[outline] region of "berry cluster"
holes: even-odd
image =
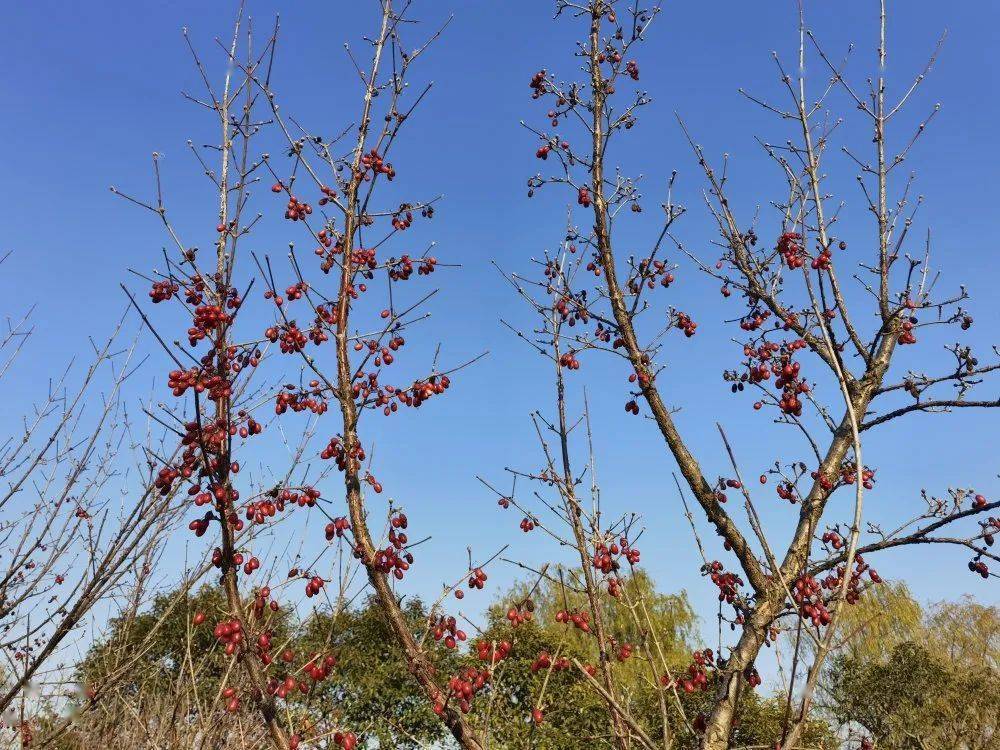
[[[542,670],[547,670],[551,668],[554,671],[564,671],[570,668],[571,664],[570,660],[566,656],[561,656],[553,660],[548,651],[542,650],[535,659],[530,666],[531,672],[536,673]]]
[[[668,675],[661,676],[661,684],[669,688],[679,687],[689,694],[701,690],[707,690],[709,686],[709,670],[715,668],[715,658],[712,649],[706,649],[693,652],[692,661],[686,671],[686,676],[672,681]]]
[[[559,610],[555,616],[556,623],[567,624],[571,624],[576,628],[585,633],[591,633],[590,622],[590,614],[587,612],[571,612],[567,610]]]
[[[718,600],[730,604],[734,604],[739,596],[739,588],[744,585],[744,581],[735,573],[725,571],[721,562],[713,561],[701,567],[703,575],[708,575],[713,584],[719,588]]]
[[[468,635],[462,630],[457,628],[457,622],[456,617],[440,615],[430,628],[435,641],[443,642],[447,649],[456,649],[459,642],[464,642]]]

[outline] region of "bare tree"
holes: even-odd
[[[555,363],[560,417],[546,428],[565,446],[568,430],[563,412],[563,380],[588,352],[602,350],[626,360],[631,393],[624,409],[638,416],[644,403],[703,518],[736,558],[736,572],[705,557],[703,571],[718,586],[739,635],[726,654],[709,654],[695,670],[713,674],[699,686],[718,686],[711,711],[693,721],[704,749],[727,748],[741,692],[760,683],[753,662],[789,616],[797,637],[782,747],[796,747],[824,659],[836,642],[838,614],[880,580],[867,561],[871,553],[903,545],[944,544],[968,548],[972,572],[991,577],[986,561],[999,559],[988,549],[999,522],[988,514],[1000,505],[971,490],[953,490],[947,500],[925,496],[926,508],[891,531],[863,521],[864,492],[875,484],[875,473],[862,459],[862,437],[867,431],[912,413],[999,406],[997,399],[972,399],[971,391],[1000,364],[980,361],[968,346],[956,342],[938,374],[907,372],[897,362],[900,347],[915,344],[922,328],[947,325],[970,328],[964,287],[950,295],[937,293],[928,237],[924,250],[914,255],[912,179],[895,178],[933,113],[892,152],[889,127],[931,68],[934,58],[896,100],[888,101],[885,77],[885,2],[881,6],[877,72],[861,94],[829,59],[800,16],[797,67],[789,73],[776,56],[779,79],[790,103],[780,106],[746,95],[795,129],[785,145],[760,142],[788,183],[771,228],[758,216],[748,228],[727,196],[727,171],[714,168],[694,139],[687,136],[708,183],[706,201],[720,233],[721,259],[711,261],[686,251],[673,226],[684,212],[667,191],[662,229],[644,256],[621,256],[615,250],[615,226],[629,213],[643,211],[638,183],[609,165],[608,146],[629,130],[651,98],[632,84],[641,78],[635,51],[660,9],[606,0],[557,0],[557,16],[571,16],[587,30],[576,51],[586,80],[565,82],[543,69],[531,79],[532,98],[548,101],[551,130],[530,128],[540,141],[536,157],[556,167],[529,179],[529,194],[552,185],[567,186],[594,223],[589,231],[570,228],[559,253],[543,258],[541,280],[513,277],[518,290],[542,316],[545,324],[524,337]],[[724,376],[733,391],[758,393],[754,407],[801,435],[808,459],[791,458],[799,448],[790,443],[760,484],[776,480],[778,495],[799,508],[792,540],[783,547],[764,529],[725,433],[721,432],[720,478],[712,479],[678,427],[659,376],[672,330],[693,337],[698,329],[692,315],[653,300],[674,282],[675,263],[666,256],[668,245],[720,282],[722,297],[740,303],[741,362]],[[872,305],[848,305],[842,282],[850,262],[846,243],[838,238],[841,212],[828,192],[822,160],[840,121],[829,116],[827,104],[841,91],[873,129],[870,161],[847,147],[873,227],[874,258],[860,260],[851,281]],[[613,580],[622,564],[600,565],[621,527],[581,511],[573,489],[582,479],[570,473],[566,449],[538,478],[557,484],[565,507],[555,509],[574,528],[570,544],[602,575]],[[595,622],[602,677],[593,685],[608,702],[618,744],[654,745],[615,700],[607,636]],[[830,74],[817,100],[807,96],[805,70],[809,50]],[[854,511],[847,521],[826,512],[837,490],[854,493]],[[738,518],[725,503],[733,489],[742,498],[745,518]],[[812,663],[803,666],[801,642],[815,640]],[[980,524],[962,532],[949,530],[973,518]],[[616,543],[617,555],[624,558],[631,546]],[[822,386],[833,387],[836,397],[824,399]],[[598,589],[587,571],[587,593]],[[862,324],[874,311],[875,325]],[[954,393],[934,395],[948,385]],[[774,233],[774,244],[759,238]]]
[[[161,491],[174,493],[184,484],[193,505],[210,509],[188,526],[200,538],[217,522],[218,544],[211,557],[229,606],[229,617],[215,624],[215,635],[241,664],[249,697],[276,748],[290,748],[289,734],[281,722],[263,670],[271,662],[268,624],[270,588],[265,586],[244,593],[237,580],[240,570],[249,577],[261,564],[257,557],[245,552],[253,539],[239,513],[242,508],[251,524],[302,501],[313,506],[319,493],[311,486],[297,487],[290,480],[300,454],[294,454],[289,468],[272,487],[258,489],[241,503],[236,483],[240,469],[237,450],[264,430],[253,411],[266,401],[252,378],[263,356],[261,339],[237,340],[236,321],[252,282],[241,292],[236,274],[239,244],[261,216],[246,218],[252,187],[265,160],[251,151],[251,140],[267,122],[255,119],[258,93],[252,82],[258,68],[271,68],[274,37],[260,50],[255,49],[251,24],[241,4],[225,54],[226,72],[220,87],[213,84],[185,29],[184,35],[205,88],[204,98],[186,93],[187,98],[211,112],[219,129],[219,142],[203,149],[218,161],[212,168],[194,145],[188,142],[215,189],[217,220],[208,266],[203,265],[196,246],[184,244],[168,213],[161,185],[158,153],[153,158],[156,192],[154,201],[148,202],[111,190],[159,217],[173,244],[174,254],[165,254],[165,269],[148,278],[152,303],[178,302],[191,322],[185,347],[179,340],[169,345],[129,293],[134,305],[177,368],[170,372],[167,384],[175,397],[192,399],[185,419],[169,408],[161,420],[172,425],[182,447],[176,455],[163,459],[156,479]],[[236,689],[229,689],[224,708],[234,713],[242,703]],[[191,352],[203,341],[209,349],[201,357]]]
[[[9,435],[0,446],[0,558],[0,631],[6,663],[0,683],[0,705],[6,728],[19,732],[22,744],[29,744],[38,709],[65,694],[66,682],[73,677],[62,663],[73,636],[95,608],[140,583],[148,576],[150,559],[181,518],[173,492],[161,493],[154,485],[152,454],[172,451],[171,442],[149,427],[138,434],[123,401],[122,388],[135,371],[134,346],[118,349],[123,320],[104,343],[94,343],[91,361],[81,376],[75,375],[72,365],[49,381],[46,395],[22,421],[21,432]],[[24,346],[32,330],[25,319],[10,325],[0,348],[8,353],[2,372],[7,374]]]
[[[363,416],[381,413],[388,418],[402,407],[415,408],[448,390],[451,375],[472,362],[441,370],[436,355],[428,371],[410,382],[388,382],[387,368],[397,365],[410,327],[428,317],[423,307],[434,291],[405,303],[397,287],[412,279],[428,276],[443,266],[429,251],[388,256],[383,248],[419,218],[433,217],[435,199],[379,205],[378,186],[397,177],[389,156],[399,142],[401,130],[432,87],[428,84],[408,102],[409,71],[444,29],[431,33],[417,46],[407,42],[416,22],[408,16],[410,4],[381,0],[379,31],[364,40],[369,56],[367,64],[359,62],[348,44],[347,49],[361,88],[358,120],[335,138],[323,139],[282,113],[269,80],[259,76],[254,81],[271,104],[273,118],[285,136],[293,162],[287,177],[269,162],[275,181],[273,190],[287,198],[285,218],[302,225],[315,249],[320,271],[335,278],[329,290],[293,251],[289,256],[293,282],[282,294],[269,258],[258,263],[268,289],[264,295],[276,304],[277,321],[265,334],[287,354],[300,358],[309,381],[301,386],[288,386],[277,398],[277,412],[309,410],[322,415],[333,402],[340,412],[340,427],[319,458],[333,461],[343,474],[348,514],[329,523],[326,538],[348,538],[353,557],[360,561],[412,673],[461,747],[480,748],[482,744],[454,704],[465,699],[440,680],[429,659],[425,640],[435,628],[439,604],[466,576],[445,589],[423,634],[414,633],[404,618],[393,583],[404,578],[414,560],[406,531],[408,519],[399,507],[389,505],[383,541],[378,542],[370,524],[366,490],[377,495],[384,489],[370,469],[370,458],[359,431]],[[358,323],[354,306],[361,297],[381,296],[384,307],[373,322]],[[290,311],[293,305],[305,306],[312,325],[300,328]],[[318,346],[332,342],[331,361],[309,353],[308,345]],[[318,191],[317,212],[299,196],[307,189]],[[454,647],[455,617],[451,617],[449,642]],[[311,578],[316,594],[322,579]],[[470,558],[468,575],[478,570]]]
[[[378,411],[389,417],[401,406],[416,407],[449,388],[449,377],[464,364],[442,372],[434,361],[428,373],[401,387],[379,378],[400,354],[408,327],[428,316],[421,308],[432,293],[404,306],[394,286],[432,273],[441,265],[429,252],[378,257],[385,243],[408,228],[418,214],[427,220],[434,214],[433,200],[375,209],[376,187],[396,177],[388,153],[429,86],[404,108],[408,71],[441,32],[432,33],[420,47],[404,43],[415,22],[389,0],[380,1],[378,33],[365,39],[371,61],[363,69],[347,46],[361,84],[358,121],[333,140],[312,134],[281,110],[273,83],[278,24],[260,52],[242,40],[243,10],[226,53],[228,70],[220,92],[212,86],[197,54],[194,59],[207,89],[204,98],[190,97],[217,118],[222,138],[209,149],[220,162],[214,168],[201,161],[220,198],[212,269],[201,269],[197,249],[180,240],[160,196],[158,160],[154,159],[158,195],[152,203],[124,196],[160,217],[176,248],[164,271],[147,278],[153,303],[177,301],[192,322],[186,346],[170,342],[144,317],[177,366],[169,375],[174,395],[195,402],[179,430],[184,450],[178,461],[165,462],[160,473],[163,486],[187,485],[195,504],[211,509],[189,527],[200,537],[218,522],[220,544],[213,555],[231,609],[230,618],[216,624],[216,636],[245,668],[246,686],[233,685],[225,709],[237,713],[246,692],[265,722],[274,747],[294,748],[309,731],[281,713],[279,700],[326,677],[331,666],[321,655],[297,653],[292,643],[276,661],[268,617],[279,610],[278,590],[299,579],[305,582],[305,597],[331,596],[329,582],[336,581],[336,607],[344,607],[354,598],[352,564],[360,564],[416,680],[463,747],[480,747],[427,655],[426,633],[414,633],[404,617],[394,585],[413,563],[405,513],[390,503],[386,523],[387,541],[378,542],[370,527],[363,486],[378,495],[383,487],[371,472],[358,427],[363,414]],[[284,476],[249,497],[240,497],[238,449],[265,428],[259,408],[272,403],[276,414],[304,413],[316,420],[335,404],[341,425],[319,456],[343,472],[347,515],[332,517],[318,487],[327,469],[307,483],[290,481],[301,459],[304,475],[312,464],[305,436]],[[251,188],[264,173],[274,180],[271,190],[283,203],[284,218],[302,228],[315,246],[319,273],[313,275],[293,250],[289,255],[292,283],[282,292],[269,256],[253,257],[265,300],[274,306],[277,320],[257,337],[237,338],[236,320],[249,297],[253,281],[240,288],[237,245],[261,216],[247,219]],[[294,568],[277,584],[277,555],[266,561],[252,530],[267,529],[294,507],[313,508],[327,516],[327,550],[348,548],[348,563],[322,555]],[[255,371],[278,351],[302,370],[297,378],[283,374],[278,392],[248,385]],[[254,158],[248,142],[266,125],[275,125],[292,160],[287,173],[267,154]],[[354,301],[373,292],[384,277],[385,309],[361,330],[352,319]],[[359,741],[348,727],[332,733],[334,744],[349,750]],[[245,594],[238,581],[259,569],[267,581]],[[329,341],[330,363],[311,351]],[[333,289],[323,289],[322,276],[333,273]],[[292,315],[303,307],[308,327]],[[200,357],[192,351],[203,343],[210,349]],[[356,137],[347,145],[340,144],[356,127]],[[315,203],[304,197],[315,190]]]

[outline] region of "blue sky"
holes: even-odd
[[[491,356],[457,376],[449,395],[372,431],[380,480],[410,513],[413,538],[431,532],[435,540],[421,548],[418,591],[429,593],[464,561],[467,544],[482,556],[511,541],[510,557],[537,562],[555,551],[517,530],[518,515],[502,515],[475,475],[505,484],[504,467],[536,468],[540,460],[528,413],[551,406],[550,368],[501,326],[499,320],[524,321],[524,311],[489,263],[525,271],[529,259],[560,241],[565,198],[526,199],[525,181],[536,170],[535,143],[518,121],[540,121],[526,83],[541,66],[569,76],[579,27],[565,20],[553,24],[548,0],[423,0],[415,12],[431,26],[454,12],[454,22],[414,75],[436,83],[394,160],[401,179],[425,195],[444,194],[435,222],[414,230],[413,241],[436,240],[438,257],[463,267],[433,277],[442,287],[421,340],[442,343],[443,361],[459,362],[488,349]],[[178,94],[199,85],[179,30],[187,25],[210,70],[221,72],[221,55],[211,40],[229,30],[234,3],[212,1],[68,3],[42,0],[8,6],[0,33],[5,59],[0,78],[4,115],[0,120],[0,252],[14,251],[0,274],[1,312],[15,314],[37,301],[36,336],[9,382],[0,426],[21,412],[15,405],[40,395],[39,367],[86,352],[86,336],[107,333],[125,306],[119,281],[143,288],[126,270],[154,267],[164,239],[154,218],[111,196],[108,185],[149,196],[151,151],[161,151],[168,206],[191,244],[207,243],[215,223],[211,190],[186,150],[185,141],[207,142],[213,135],[206,117]],[[740,86],[771,100],[782,95],[770,51],[792,60],[796,44],[794,3],[704,3],[669,1],[639,55],[643,86],[654,96],[620,159],[628,172],[646,174],[647,204],[657,205],[665,176],[678,169],[677,197],[691,209],[676,230],[688,247],[713,260],[714,226],[701,201],[702,179],[673,117],[676,110],[710,155],[731,154],[731,198],[746,221],[762,205],[763,227],[775,227],[766,202],[780,193],[779,177],[752,137],[785,138],[783,127],[737,94]],[[891,2],[888,74],[897,95],[923,65],[943,30],[950,34],[934,72],[912,101],[910,125],[941,101],[943,108],[909,160],[924,199],[918,236],[931,227],[943,289],[968,284],[976,325],[967,337],[986,354],[997,330],[995,233],[989,220],[1000,198],[994,175],[999,71],[989,56],[1000,11],[988,3]],[[574,399],[589,387],[602,492],[607,511],[637,511],[646,519],[643,559],[663,589],[687,589],[711,628],[712,586],[698,576],[696,551],[673,488],[673,463],[650,424],[623,414],[625,375],[617,364],[591,355],[571,384]],[[748,477],[768,467],[795,440],[749,410],[749,399],[731,397],[720,373],[735,357],[716,285],[683,262],[670,302],[699,320],[699,335],[667,346],[666,393],[682,409],[677,419],[710,476],[728,472],[714,422],[724,423]],[[967,411],[950,416],[913,416],[869,437],[866,456],[879,468],[879,483],[868,499],[872,519],[898,519],[920,507],[919,489],[942,494],[948,486],[971,486],[996,495],[995,414]],[[250,0],[249,10],[263,31],[281,11],[282,40],[275,80],[285,107],[319,133],[337,132],[353,118],[358,91],[341,46],[372,26],[374,2],[290,3]],[[966,572],[962,553],[921,550],[891,554],[874,561],[884,577],[904,576],[924,601],[970,594],[996,602],[995,588]],[[850,71],[863,79],[876,53],[877,2],[808,3],[809,24],[833,56],[858,43]],[[849,161],[834,151],[827,157],[831,183],[846,202],[842,231],[860,251],[872,235]],[[767,489],[756,501],[775,539],[784,540],[794,513]],[[292,232],[272,216],[247,244],[280,258]],[[902,352],[904,367],[946,367],[937,339]],[[646,247],[656,230],[650,217],[623,228],[618,246]],[[168,366],[153,348],[142,393]],[[844,130],[860,150],[867,144],[855,117]],[[499,566],[493,580],[510,581],[516,572]],[[834,104],[850,119],[853,110],[838,96]],[[814,62],[815,86],[825,81],[824,70]],[[981,396],[994,397],[998,388],[986,384]]]

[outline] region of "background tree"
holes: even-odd
[[[487,741],[497,748],[561,748],[583,744],[610,746],[615,740],[608,719],[608,708],[601,695],[579,678],[574,660],[592,666],[596,655],[593,639],[580,630],[563,627],[553,616],[560,610],[579,610],[588,598],[559,579],[545,577],[536,587],[527,582],[517,585],[490,608],[481,639],[495,644],[510,643],[510,655],[496,667],[491,692],[471,714]],[[647,601],[653,630],[673,672],[682,673],[690,663],[692,650],[697,649],[696,618],[684,592],[672,595],[658,592],[649,576],[640,571],[624,583],[631,589],[628,601]],[[615,682],[622,703],[657,736],[663,735],[657,687],[650,681],[648,667],[638,658],[616,659]],[[764,745],[781,730],[785,704],[780,695],[764,699],[749,691],[740,700],[734,746]],[[708,697],[704,692],[681,692],[679,704],[668,703],[667,718],[676,747],[689,747],[698,740],[685,721],[705,709]],[[623,610],[627,608],[610,597],[602,600],[609,629],[625,644],[640,644],[646,635],[636,631],[633,619]],[[836,747],[831,727],[819,719],[810,722],[803,737],[803,746],[830,748]],[[566,571],[564,581],[583,579],[579,572]],[[541,711],[542,721],[529,720],[528,714],[535,710]]]
[[[337,659],[334,678],[321,686],[311,701],[312,710],[331,710],[337,712],[345,725],[357,727],[368,741],[380,748],[416,749],[445,741],[447,734],[446,729],[410,674],[406,658],[379,603],[370,597],[357,608],[348,608],[336,613],[318,609],[300,626],[295,641],[308,651],[320,652],[331,649]],[[409,598],[399,608],[416,640],[424,633],[429,616],[427,609],[419,599]],[[459,656],[454,650],[436,649],[428,655],[437,674],[449,674],[457,669]]]
[[[829,682],[829,699],[833,716],[851,731],[872,738],[876,746],[888,750],[932,750],[950,748],[969,750],[986,750],[1000,747],[1000,700],[989,686],[997,683],[1000,673],[982,663],[956,663],[936,654],[920,643],[906,640],[893,648],[885,659],[867,661],[851,656],[837,656],[831,662]]]
[[[232,657],[226,654],[208,623],[217,622],[229,609],[224,593],[216,585],[205,585],[190,595],[183,589],[161,593],[147,610],[111,621],[108,633],[91,647],[79,668],[79,677],[99,709],[77,717],[70,730],[57,737],[60,748],[91,747],[123,738],[122,715],[131,715],[128,741],[138,748],[211,746],[217,741],[248,749],[269,742],[265,734],[219,709],[227,688],[242,685]],[[444,727],[406,670],[406,661],[378,604],[366,599],[359,608],[315,609],[302,622],[283,609],[269,624],[280,661],[291,647],[298,654],[331,654],[336,661],[330,677],[308,693],[292,692],[284,703],[297,722],[322,736],[328,727],[354,725],[367,741],[381,748],[418,748],[444,739]],[[416,637],[428,619],[422,602],[413,599],[403,609]],[[457,654],[443,649],[435,652],[435,668],[445,672],[456,669]],[[52,732],[39,734],[47,741]]]
[[[842,651],[853,658],[868,661],[884,658],[899,644],[911,640],[920,640],[924,627],[924,612],[904,581],[885,581],[879,585],[870,588],[859,601],[842,615],[841,633]]]
[[[843,727],[845,734],[873,738],[881,748],[969,748],[1000,748],[1000,702],[995,691],[987,687],[1000,681],[1000,611],[994,606],[986,606],[968,599],[937,603],[924,612],[901,584],[879,587],[893,594],[881,597],[885,609],[874,611],[875,598],[845,615],[844,631],[849,640],[834,656],[821,684],[818,705]],[[916,621],[907,628],[908,612],[917,611]]]

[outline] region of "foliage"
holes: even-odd
[[[905,583],[900,581],[886,581],[870,589],[852,606],[844,609],[841,615],[841,634],[848,642],[845,647],[846,651],[855,658],[866,660],[886,658],[893,648],[900,643],[916,638],[922,623],[923,611]]]
[[[944,750],[948,748],[967,748],[971,750],[993,750],[1000,747],[1000,702],[996,690],[986,686],[997,686],[1000,674],[984,666],[978,668],[960,667],[941,658],[922,645],[911,641],[895,646],[886,661],[865,662],[851,657],[841,657],[833,660],[830,692],[834,716],[844,724],[859,724],[873,737],[879,747],[888,750]]]
[[[965,599],[936,605],[921,618],[911,639],[898,639],[881,649],[876,645],[881,638],[877,628],[859,636],[853,646],[833,660],[827,674],[827,708],[835,719],[848,727],[859,726],[883,748],[905,750],[943,750],[947,748],[965,748],[969,750],[994,750],[1000,747],[1000,693],[994,688],[1000,681],[997,655],[1000,644],[1000,609]],[[893,622],[896,615],[889,610],[886,621]]]
[[[484,733],[488,732],[494,746],[501,748],[519,748],[531,745],[540,750],[574,746],[578,742],[592,742],[596,748],[605,746],[609,731],[606,708],[600,697],[581,680],[579,672],[574,669],[554,670],[548,675],[546,670],[532,671],[532,665],[539,653],[546,651],[554,657],[564,656],[569,659],[587,660],[588,654],[580,643],[563,638],[549,627],[534,619],[513,629],[499,611],[493,611],[481,637],[499,642],[507,640],[515,644],[511,654],[496,669],[492,690],[488,698],[475,709],[473,717]],[[542,724],[532,722],[531,711],[538,707],[545,713]]]
[[[335,706],[342,722],[364,736],[377,742],[379,748],[418,748],[443,738],[445,729],[408,673],[405,660],[380,609],[374,601],[368,600],[362,608],[342,610],[335,615],[327,611],[318,611],[300,626],[296,640],[308,652],[333,650],[337,657],[337,663],[330,681],[319,684],[311,696],[311,707]],[[416,639],[427,621],[427,612],[420,599],[412,599],[401,608]],[[446,674],[455,669],[457,656],[443,649],[433,651],[433,664],[440,673]]]
[[[403,749],[421,747],[443,738],[443,727],[406,672],[405,662],[379,608],[368,599],[361,607],[314,611],[303,623],[281,612],[269,622],[279,653],[292,643],[301,654],[332,653],[338,658],[329,680],[317,684],[308,695],[290,694],[289,711],[306,723],[318,724],[333,719],[355,728],[379,747]],[[226,607],[223,591],[211,584],[186,597],[176,590],[157,597],[148,611],[112,621],[108,635],[90,649],[79,669],[79,679],[102,700],[105,687],[114,684],[114,696],[155,720],[156,712],[165,705],[188,705],[191,714],[208,709],[208,703],[233,676],[231,657],[226,656],[212,633],[214,623],[225,617]],[[416,635],[427,619],[427,611],[421,601],[413,598],[402,609]],[[438,649],[434,665],[444,673],[453,669],[458,657]],[[186,702],[180,698],[195,682],[202,701]],[[206,615],[203,623],[195,626],[192,619],[199,613]],[[129,666],[122,676],[121,667],[127,662]]]
[[[498,666],[491,698],[474,712],[475,719],[497,748],[535,747],[539,750],[582,746],[612,747],[614,743],[607,717],[607,705],[576,668],[534,671],[531,667],[540,653],[547,652],[554,660],[561,656],[586,666],[596,663],[594,638],[572,627],[557,623],[554,614],[560,609],[583,609],[585,601],[584,593],[550,579],[544,579],[534,591],[525,583],[517,585],[488,612],[488,625],[480,637],[494,642],[509,641],[513,646],[510,656]],[[621,699],[652,738],[663,737],[663,717],[652,682],[663,672],[658,663],[651,672],[640,645],[648,635],[628,612],[630,603],[642,602],[670,670],[675,673],[685,670],[697,645],[697,619],[685,592],[666,594],[657,591],[653,580],[642,571],[625,580],[621,598],[603,598],[607,623],[617,642],[633,644],[636,655],[623,661],[613,659],[614,674]],[[751,690],[743,690],[733,739],[736,745],[771,745],[781,736],[785,720],[785,705],[780,697],[762,697]],[[697,748],[698,738],[688,725],[710,709],[715,686],[711,683],[706,690],[689,694],[682,690],[665,706],[669,732],[678,748]],[[832,732],[825,721],[808,721],[802,737],[803,746],[834,748]],[[509,602],[520,603],[530,598],[533,608],[533,619],[514,627],[507,617]],[[530,720],[534,707],[543,711],[544,719],[539,725]],[[579,571],[569,571],[567,583],[579,577]]]
[[[91,690],[100,691],[108,679],[114,676],[118,690],[139,700],[143,697],[170,691],[177,682],[191,675],[191,670],[196,668],[199,687],[207,696],[217,691],[227,670],[227,659],[223,658],[211,625],[223,618],[226,606],[223,594],[216,586],[205,585],[196,592],[185,597],[183,591],[172,591],[158,595],[148,610],[140,613],[127,613],[111,621],[106,635],[90,649],[78,669],[79,680]],[[196,613],[205,614],[205,625],[193,626],[193,620]],[[282,617],[274,623],[282,633],[287,629],[287,618]],[[130,667],[122,675],[117,672],[126,662]]]

